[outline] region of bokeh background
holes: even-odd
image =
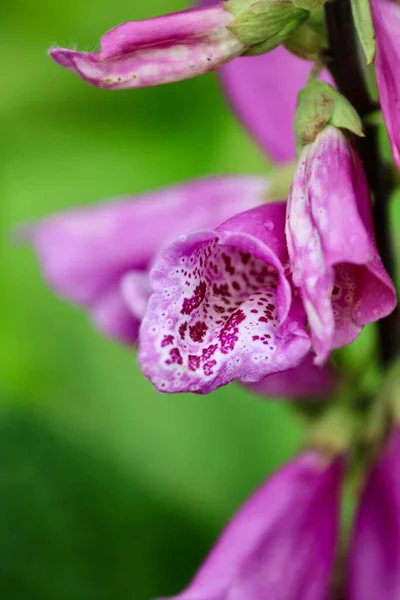
[[[158,88],[125,92],[110,92],[94,89],[50,61],[45,52],[53,43],[94,50],[102,33],[124,20],[145,18],[185,8],[185,0],[148,0],[142,4],[126,0],[70,0],[64,3],[47,0],[1,0],[0,53],[4,62],[0,101],[1,146],[0,151],[1,294],[0,327],[0,596],[9,600],[145,600],[178,592],[187,582],[223,526],[242,501],[269,473],[295,452],[302,428],[283,403],[263,401],[232,385],[207,397],[158,395],[139,372],[134,352],[105,339],[91,327],[85,313],[59,300],[44,285],[31,249],[13,244],[12,229],[19,224],[74,205],[81,205],[122,194],[132,194],[199,176],[235,172],[259,173],[268,170],[267,162],[227,108],[215,75]]]

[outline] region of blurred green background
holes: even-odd
[[[214,74],[164,87],[128,92],[108,92],[92,88],[51,62],[45,52],[53,43],[94,50],[102,33],[124,20],[145,18],[186,7],[183,0],[149,0],[138,5],[128,0],[51,2],[47,0],[1,0],[0,53],[4,61],[0,108],[2,143],[0,149],[1,294],[0,421],[0,597],[12,600],[107,600],[143,600],[176,593],[186,584],[226,520],[257,484],[296,450],[301,429],[283,403],[263,402],[233,385],[209,396],[160,396],[140,374],[134,353],[106,339],[91,328],[85,313],[57,299],[43,284],[31,249],[12,245],[11,229],[19,223],[70,207],[122,194],[136,193],[199,176],[217,173],[260,172],[267,170],[265,160],[229,111]]]

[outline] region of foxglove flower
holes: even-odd
[[[343,466],[341,458],[326,463],[316,452],[309,452],[294,460],[259,488],[234,517],[222,534],[216,545],[186,590],[173,600],[300,600],[320,600],[327,597],[338,537],[341,481]]]
[[[289,197],[286,232],[294,285],[299,288],[307,315],[317,362],[324,362],[332,349],[348,344],[356,338],[364,325],[384,317],[394,310],[396,303],[395,289],[381,262],[374,239],[370,196],[361,163],[344,134],[336,128],[328,126],[320,133],[312,144],[306,146],[302,153]]]
[[[301,303],[293,296],[290,283],[284,268],[288,258],[284,232],[285,202],[265,205],[235,216],[214,230],[199,230],[191,234],[182,236],[164,248],[154,266],[151,276],[153,290],[141,328],[139,359],[144,373],[161,392],[190,392],[207,393],[236,379],[246,383],[258,381],[264,377],[296,366],[303,360],[310,349],[310,340],[305,327],[305,316]]]
[[[105,333],[128,343],[136,342],[140,322],[145,311],[150,291],[148,271],[162,243],[180,233],[203,227],[213,227],[236,213],[261,204],[267,197],[268,181],[261,177],[222,177],[201,180],[151,193],[141,197],[114,201],[91,207],[71,210],[52,216],[24,229],[23,237],[31,242],[37,252],[45,278],[53,289],[61,296],[88,309],[95,325]]]
[[[371,9],[375,28],[376,44],[375,70],[381,108],[391,144],[393,155],[398,167],[400,168],[400,114],[399,110],[400,100],[400,83],[398,74],[400,69],[400,4],[395,0],[371,0]]]
[[[350,552],[350,561],[347,599],[352,600],[397,600],[400,596],[400,432],[397,428],[393,433],[388,445],[384,452],[372,469],[366,482],[356,520]]]
[[[98,87],[112,89],[131,89],[169,83],[197,76],[217,68],[226,62],[243,53],[246,48],[228,27],[234,18],[222,4],[214,6],[194,9],[158,17],[149,20],[127,22],[111,30],[102,37],[99,52],[83,52],[62,48],[55,48],[50,51],[50,56],[62,66],[73,71],[89,83]]]

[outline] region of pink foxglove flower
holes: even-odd
[[[290,282],[283,268],[288,259],[284,230],[286,206],[284,202],[265,205],[235,216],[214,230],[199,230],[191,234],[182,236],[163,249],[154,265],[151,280],[154,292],[150,299],[141,329],[139,359],[144,373],[160,391],[207,393],[236,379],[246,383],[258,381],[264,377],[299,365],[310,349],[310,340],[305,327],[305,316],[301,303],[293,295]]]
[[[399,78],[400,62],[400,4],[395,0],[371,0],[371,9],[375,26],[376,42],[375,70],[381,108],[383,116],[387,129],[395,161],[400,169],[400,82]]]
[[[350,552],[350,560],[347,599],[352,600],[397,600],[400,596],[400,432],[397,428],[393,433],[388,445],[383,454],[371,470],[362,497],[356,520]]]
[[[215,69],[244,52],[245,47],[228,27],[234,17],[221,4],[209,7],[198,8],[141,21],[126,22],[108,32],[102,37],[99,52],[83,52],[62,48],[55,48],[50,51],[50,56],[62,66],[73,71],[89,83],[98,87],[112,89],[131,89],[169,83],[197,76]]]
[[[327,464],[317,453],[309,452],[294,460],[261,486],[232,519],[209,556],[185,591],[174,597],[174,600],[320,600],[327,598],[332,572],[339,528],[340,494],[343,466],[342,459],[338,458]]]
[[[128,343],[136,342],[140,322],[145,311],[150,291],[148,271],[162,243],[178,234],[193,230],[199,227],[213,227],[236,213],[261,204],[267,197],[268,181],[261,177],[221,177],[201,180],[151,193],[142,197],[119,200],[91,207],[74,209],[52,216],[24,229],[24,238],[31,241],[38,255],[45,278],[54,290],[63,297],[88,309],[95,325],[105,333]]]
[[[374,240],[370,195],[361,163],[344,134],[336,128],[329,126],[320,133],[312,144],[306,146],[302,153],[289,197],[286,232],[294,284],[299,288],[307,315],[318,363],[325,361],[332,349],[348,344],[356,338],[364,325],[384,317],[393,311],[396,305],[396,295],[394,287],[382,264]]]

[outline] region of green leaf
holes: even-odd
[[[376,45],[375,34],[369,0],[351,0],[352,12],[355,26],[363,50],[366,58],[367,64],[371,64],[374,59],[376,50]]]

